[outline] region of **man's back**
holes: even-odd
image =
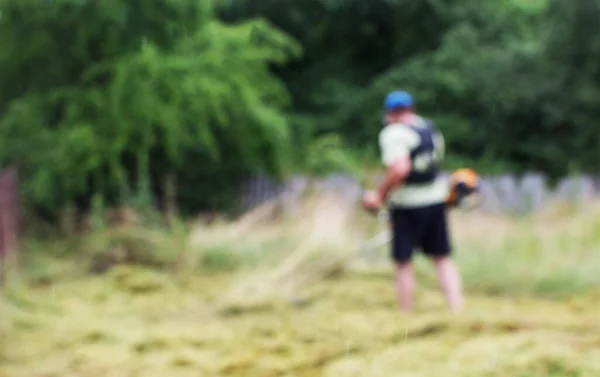
[[[409,156],[411,160],[411,171],[401,186],[394,190],[390,196],[390,204],[399,207],[418,207],[441,203],[445,201],[448,193],[447,181],[439,175],[438,168],[444,156],[444,140],[441,134],[434,129],[428,121],[421,117],[414,115],[410,120],[403,123],[396,122],[388,125],[380,132],[379,139],[383,162],[387,167],[399,158]]]

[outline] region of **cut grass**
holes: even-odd
[[[389,281],[356,276],[320,282],[313,296],[301,307],[289,305],[274,305],[250,312],[233,312],[218,315],[209,310],[215,297],[229,281],[229,276],[196,277],[186,289],[163,285],[142,294],[111,274],[27,291],[27,304],[9,297],[10,310],[4,310],[12,325],[4,330],[0,374],[13,377],[64,376],[243,376],[387,376],[391,375],[439,377],[448,375],[473,376],[488,375],[500,377],[527,376],[597,376],[600,371],[600,328],[597,321],[598,297],[579,297],[563,302],[552,302],[536,299],[489,298],[473,295],[469,297],[465,314],[455,318],[447,314],[444,304],[437,292],[419,289],[415,316],[403,316],[398,313]],[[169,280],[165,275],[157,281]],[[133,276],[141,272],[132,270]]]
[[[272,212],[255,213],[235,223],[222,223],[187,233],[187,239],[170,240],[169,233],[160,233],[139,243],[139,230],[129,237],[125,230],[90,248],[103,234],[70,244],[66,253],[55,243],[52,252],[42,253],[43,245],[29,244],[34,250],[20,279],[0,295],[0,376],[18,377],[121,376],[397,376],[588,377],[600,375],[600,327],[596,318],[600,299],[600,222],[595,208],[575,213],[551,212],[515,219],[456,212],[451,215],[456,255],[467,289],[466,311],[461,316],[449,316],[429,262],[418,256],[419,288],[414,316],[399,315],[394,298],[387,248],[378,249],[382,263],[359,271],[349,269],[357,257],[357,242],[381,230],[374,220],[344,209],[337,202],[322,198],[306,206],[299,221],[272,217]],[[93,276],[81,269],[93,256],[120,245],[123,238],[139,258],[133,263],[121,263]],[[184,249],[186,268],[175,270],[170,268]]]

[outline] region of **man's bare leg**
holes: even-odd
[[[412,309],[413,299],[415,288],[415,278],[412,263],[410,262],[398,263],[396,265],[396,289],[397,299],[401,309],[404,312],[410,312]]]
[[[455,314],[462,310],[463,303],[461,278],[458,270],[454,262],[448,257],[434,258],[439,284],[446,297],[447,302],[450,308]]]

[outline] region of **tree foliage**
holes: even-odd
[[[28,194],[34,202],[57,208],[72,199],[99,192],[107,200],[119,200],[119,194],[133,184],[135,192],[148,198],[153,186],[160,182],[161,176],[176,172],[184,190],[188,180],[204,171],[214,172],[213,166],[235,165],[233,172],[265,169],[272,173],[280,173],[289,158],[287,149],[290,144],[288,121],[283,111],[290,99],[285,85],[270,73],[272,64],[282,64],[301,51],[298,44],[263,20],[250,20],[237,25],[226,25],[216,20],[208,2],[174,0],[164,1],[88,1],[60,0],[41,5],[38,0],[17,1],[5,0],[2,4],[0,42],[3,46],[0,79],[4,109],[0,130],[3,143],[0,153],[3,163],[19,162],[25,169]],[[225,167],[222,175],[235,185],[235,176],[227,175]]]
[[[307,49],[307,54],[301,63],[288,64],[279,74],[288,84],[297,99],[295,111],[311,121],[315,132],[340,133],[350,149],[365,149],[377,154],[376,136],[381,126],[381,102],[386,93],[397,88],[407,89],[415,95],[420,111],[434,119],[448,139],[450,166],[471,165],[483,171],[510,170],[516,171],[535,170],[555,176],[575,171],[593,172],[597,165],[594,150],[598,137],[593,124],[597,111],[593,105],[598,95],[596,32],[598,3],[590,0],[559,1],[521,0],[486,2],[471,0],[443,1],[374,0],[369,2],[313,0],[294,7],[282,3],[258,0],[250,2],[239,1],[228,3],[226,15],[263,15],[300,40]]]
[[[469,165],[484,172],[537,170],[555,176],[571,172],[594,172],[598,167],[596,147],[600,139],[595,123],[600,115],[596,102],[600,95],[600,40],[596,32],[600,5],[593,0],[509,0],[486,2],[471,0],[310,0],[291,2],[268,0],[220,0],[216,2],[192,0],[0,0],[0,161],[3,165],[19,163],[24,173],[27,198],[37,206],[54,210],[69,202],[89,203],[92,194],[114,204],[132,195],[145,204],[163,194],[165,177],[175,177],[180,207],[190,211],[226,205],[246,175],[261,171],[278,176],[300,170],[322,174],[336,169],[355,170],[378,158],[377,135],[381,127],[383,97],[389,91],[403,87],[415,95],[419,112],[434,119],[447,138],[449,167]]]

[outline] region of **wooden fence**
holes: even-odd
[[[586,203],[598,197],[600,184],[600,180],[594,177],[567,177],[559,181],[554,187],[550,187],[546,178],[540,174],[530,173],[519,177],[504,175],[482,177],[481,190],[483,201],[480,210],[489,213],[529,213],[537,211],[556,201],[564,201],[575,205]],[[308,190],[333,192],[340,196],[351,204],[357,203],[364,189],[358,181],[350,176],[342,174],[335,174],[316,180],[299,175],[280,183],[265,176],[258,176],[248,180],[242,187],[242,205],[245,210],[250,210],[270,200],[278,199],[291,206],[297,205]]]
[[[560,200],[574,204],[586,204],[600,195],[600,180],[594,177],[565,177],[552,189],[543,175],[531,173],[519,178],[509,175],[483,177],[481,189],[483,200],[481,211],[493,213],[530,213],[543,208],[550,203]],[[364,189],[358,181],[350,176],[342,174],[333,174],[322,179],[312,179],[302,176],[297,176],[282,182],[278,182],[265,176],[258,176],[248,180],[242,188],[241,198],[244,209],[250,210],[270,200],[281,200],[288,209],[301,205],[302,199],[308,191],[333,192],[351,205],[356,205]],[[17,169],[7,169],[0,172],[0,283],[5,276],[8,256],[17,256],[19,225],[19,193]]]
[[[7,264],[10,257],[16,257],[16,252],[18,244],[19,204],[18,174],[16,169],[7,169],[0,172],[0,285],[3,283],[8,272]]]

